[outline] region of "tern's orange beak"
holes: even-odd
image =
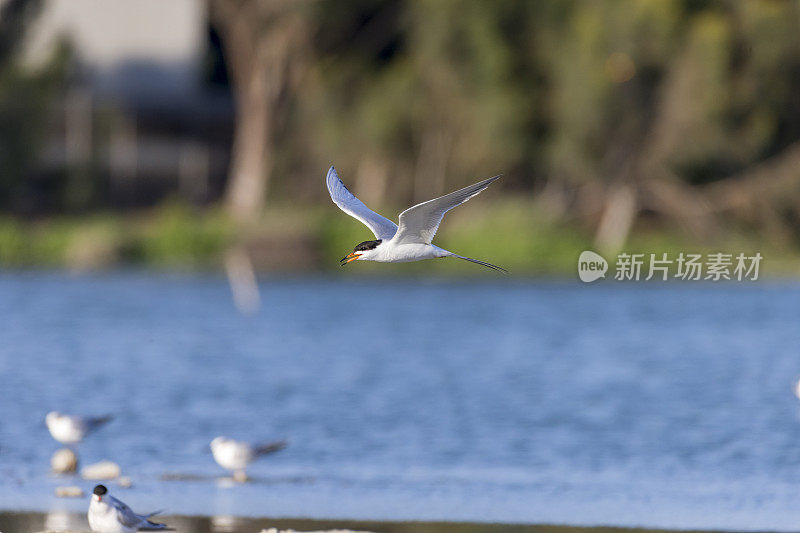
[[[360,254],[357,254],[353,252],[352,252],[340,260],[341,266],[343,266],[348,263],[350,262],[358,259]]]

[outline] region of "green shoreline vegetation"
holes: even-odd
[[[286,273],[330,271],[373,275],[433,274],[468,276],[484,274],[473,265],[456,261],[428,261],[412,264],[392,265],[367,263],[340,269],[338,259],[371,235],[359,222],[343,214],[333,206],[277,206],[267,209],[258,224],[238,229],[221,208],[196,209],[182,203],[168,202],[156,208],[128,213],[111,212],[77,216],[52,216],[34,220],[0,216],[0,268],[42,267],[80,271],[102,270],[120,267],[140,267],[173,270],[222,270],[225,251],[234,246],[247,248],[257,271]],[[474,203],[448,214],[437,236],[436,244],[465,255],[487,260],[503,266],[516,275],[574,278],[577,258],[581,251],[594,248],[591,234],[577,224],[550,221],[527,200],[504,198],[482,204]],[[655,228],[641,228],[633,233],[623,251],[629,253],[668,253],[673,260],[679,252],[706,253],[762,253],[760,275],[766,278],[796,277],[800,274],[800,249],[776,244],[764,245],[758,235],[737,231],[715,237],[713,243],[701,243],[689,236]],[[606,277],[613,277],[615,254],[603,254],[610,264]]]

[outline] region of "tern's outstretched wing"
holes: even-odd
[[[416,205],[402,212],[399,217],[399,227],[397,231],[396,243],[417,243],[430,244],[445,213],[451,209],[467,201],[487,188],[494,181],[501,176],[496,176],[446,195]]]
[[[377,239],[388,240],[392,238],[397,230],[397,225],[391,221],[371,210],[348,190],[339,178],[333,165],[328,171],[326,179],[328,190],[333,201],[341,210],[362,222],[372,231]]]

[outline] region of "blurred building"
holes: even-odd
[[[40,179],[47,180],[65,172],[83,174],[77,186],[99,189],[105,202],[118,206],[148,205],[166,196],[180,196],[202,204],[217,198],[224,186],[233,120],[233,106],[226,82],[218,42],[209,26],[205,1],[192,0],[48,0],[27,33],[22,62],[33,68],[48,62],[58,45],[65,42],[72,52],[68,88],[53,108],[53,119],[43,152]]]

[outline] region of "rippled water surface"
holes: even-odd
[[[119,273],[92,277],[7,273],[0,276],[0,510],[83,511],[88,500],[57,500],[52,493],[57,485],[77,484],[90,492],[93,482],[49,476],[49,457],[58,447],[42,424],[45,413],[52,409],[89,414],[113,413],[117,419],[79,445],[83,464],[105,459],[116,460],[135,485],[129,489],[109,488],[141,511],[165,507],[173,514],[587,524],[690,528],[796,530],[800,520],[800,402],[792,394],[792,381],[800,375],[800,287],[788,284],[668,285],[604,283],[588,285],[507,281],[357,280],[321,279],[265,280],[261,285],[264,308],[254,316],[242,317],[233,307],[224,278]],[[252,482],[232,487],[208,451],[208,441],[220,434],[249,440],[290,439],[289,448],[251,465]]]

